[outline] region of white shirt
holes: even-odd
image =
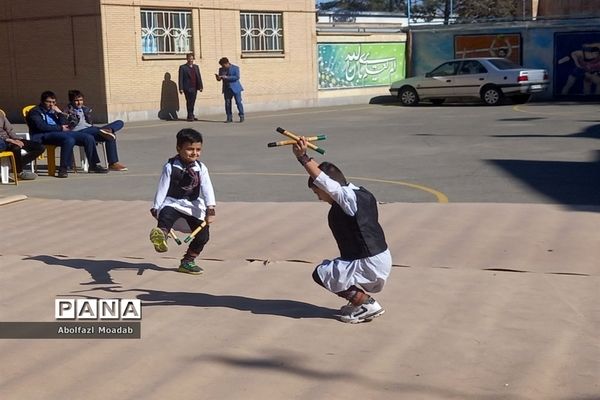
[[[75,109],[76,114],[77,114],[79,119],[78,124],[74,127],[71,129],[74,131],[79,131],[91,126],[93,126],[91,124],[87,123],[83,109],[79,108],[81,109]]]
[[[214,191],[207,168],[203,163],[199,162],[193,167],[194,171],[200,171],[200,184],[199,197],[191,201],[187,199],[177,199],[167,196],[168,191],[170,184],[172,168],[177,168],[183,171],[185,169],[177,158],[172,165],[168,161],[164,166],[159,181],[158,187],[155,196],[153,206],[158,212],[164,207],[168,206],[172,207],[185,214],[199,219],[204,220],[207,207],[216,205]]]
[[[328,175],[321,171],[314,181],[315,185],[329,194],[332,198],[342,209],[348,216],[354,216],[357,211],[357,199],[355,191],[359,189],[359,188],[351,183],[345,186],[340,185],[337,181],[331,179]]]

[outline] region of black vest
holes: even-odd
[[[354,190],[357,198],[357,213],[353,216],[348,216],[337,203],[333,204],[328,215],[328,223],[339,248],[341,258],[345,260],[354,260],[368,257],[376,255],[384,251],[388,248],[383,230],[378,222],[378,216],[377,203],[375,197],[368,191],[361,186],[358,190]]]
[[[176,156],[168,160],[171,165],[171,170],[170,183],[167,195],[169,197],[177,199],[185,199],[192,201],[198,198],[200,193],[200,172],[197,172],[198,176],[198,185],[190,190],[184,190],[183,188],[190,185],[191,181],[191,177],[183,170],[175,167],[174,164],[176,160],[184,167],[181,162]],[[196,162],[195,162],[198,166],[200,165]]]

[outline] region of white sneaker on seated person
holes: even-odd
[[[18,179],[21,180],[34,180],[37,178],[37,174],[33,172],[29,171],[24,171],[18,174]]]

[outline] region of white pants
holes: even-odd
[[[331,260],[323,260],[316,268],[318,274],[326,289],[332,292],[337,293],[346,290],[354,285],[362,287],[366,292],[375,293],[380,292],[383,288],[385,282],[391,271],[392,263],[391,252],[388,249],[383,252],[371,257],[349,261],[338,258]]]

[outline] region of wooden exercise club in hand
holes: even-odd
[[[199,226],[184,239],[184,243],[187,243],[193,239],[206,225],[207,224],[206,221],[203,221]]]
[[[275,147],[287,145],[292,145],[297,143],[297,141],[292,139],[288,140],[286,140],[275,142],[271,142],[267,144],[267,147]],[[313,136],[307,137],[304,139],[308,142],[312,142],[317,141],[324,140],[328,139],[326,135],[316,135],[318,136]]]
[[[301,138],[295,134],[280,127],[279,126],[276,130],[276,131],[294,140],[295,141],[297,141]],[[309,141],[307,141],[307,147],[321,154],[325,154],[325,150],[317,146]]]
[[[169,234],[175,241],[178,245],[181,245],[182,243],[180,239],[177,236],[174,230],[171,228],[169,232]]]

